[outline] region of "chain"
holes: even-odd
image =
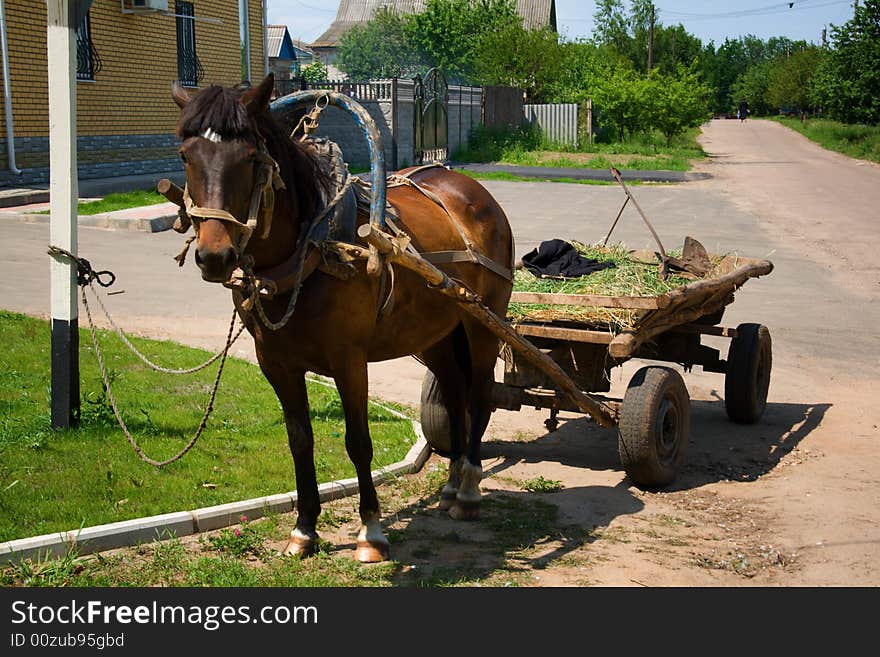
[[[108,287],[115,282],[115,275],[107,270],[95,272],[87,260],[76,256],[67,250],[50,245],[47,252],[52,256],[66,256],[77,265],[78,284],[81,289],[81,299],[88,318],[90,334],[105,390],[115,416],[129,443],[142,460],[156,467],[162,467],[180,459],[195,446],[206,426],[211,414],[229,350],[244,330],[244,324],[233,337],[237,312],[233,310],[224,348],[205,362],[193,368],[176,370],[164,368],[154,364],[136,348],[113,320],[93,284],[96,280],[102,287]],[[126,345],[140,360],[153,369],[167,374],[188,374],[202,370],[220,358],[220,362],[206,409],[195,434],[184,448],[173,457],[161,461],[150,458],[139,445],[127,427],[118,409],[97,337],[96,329],[87,296],[87,288],[91,289],[109,322]],[[110,278],[107,282],[101,280],[102,276]]]
[[[213,410],[214,403],[229,349],[232,345],[236,314],[234,310],[231,319],[225,347],[220,354],[221,359],[207,406],[201,421],[194,435],[186,446],[179,452],[171,458],[161,461],[150,458],[139,445],[127,427],[119,411],[111,388],[109,379],[97,338],[96,331],[87,298],[86,287],[81,286],[81,297],[88,317],[90,334],[99,366],[105,390],[115,416],[129,443],[141,459],[151,465],[161,467],[172,463],[180,459],[195,446],[207,424],[209,417]]]
[[[237,340],[245,329],[244,323],[241,325],[227,346],[219,351],[204,362],[194,367],[185,369],[171,369],[160,366],[154,363],[146,356],[130,341],[128,337],[115,322],[106,308],[101,297],[90,282],[89,284],[91,290],[98,302],[108,322],[131,352],[147,366],[156,371],[168,374],[177,375],[183,375],[195,373],[208,367],[221,357],[223,353],[229,349]]]

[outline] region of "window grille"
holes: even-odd
[[[94,46],[91,35],[90,20],[88,11],[84,16],[76,31],[77,75],[77,80],[94,80],[96,74],[102,69],[102,61],[97,51]]]
[[[175,5],[177,36],[178,70],[179,81],[186,86],[197,86],[204,76],[204,71],[196,53],[194,9],[193,3],[178,0]]]

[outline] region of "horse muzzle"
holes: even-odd
[[[224,283],[230,279],[239,259],[239,254],[233,246],[216,249],[202,247],[198,247],[195,252],[195,261],[201,272],[204,281]]]

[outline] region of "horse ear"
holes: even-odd
[[[241,99],[247,110],[249,115],[253,116],[267,109],[270,100],[274,89],[274,74],[270,72],[262,82],[258,86],[248,89],[243,95]]]
[[[172,97],[180,109],[182,109],[190,102],[191,98],[189,94],[178,81],[172,82]]]

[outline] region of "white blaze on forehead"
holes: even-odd
[[[218,143],[222,142],[222,138],[220,134],[219,134],[211,128],[206,128],[201,135],[204,138],[214,143]]]

